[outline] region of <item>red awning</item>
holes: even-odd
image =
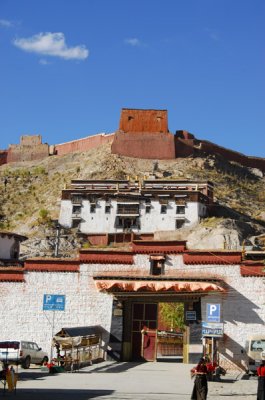
[[[137,281],[115,280],[100,279],[95,281],[96,286],[99,291],[104,292],[170,292],[211,292],[213,291],[222,292],[225,290],[216,283],[204,281],[149,281],[141,280]]]
[[[2,273],[1,271],[0,276],[0,282],[24,282],[24,277],[23,273]]]

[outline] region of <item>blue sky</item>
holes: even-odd
[[[80,138],[102,132],[110,133],[118,128],[121,108],[167,109],[170,132],[182,129],[188,130],[198,138],[205,139],[246,154],[265,157],[265,39],[265,4],[262,0],[0,0],[0,82],[1,88],[0,149],[5,149],[10,144],[18,143],[22,134],[41,134],[44,142],[55,144]]]

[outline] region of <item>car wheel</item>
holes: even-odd
[[[31,366],[30,365],[31,361],[30,356],[27,356],[22,364],[22,368],[27,369]]]
[[[48,357],[46,356],[45,356],[42,361],[41,365],[45,365],[48,361]]]

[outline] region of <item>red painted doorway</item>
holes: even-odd
[[[133,303],[132,308],[132,360],[139,360],[154,361],[156,356],[156,335],[158,312],[158,303]]]

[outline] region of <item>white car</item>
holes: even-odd
[[[29,368],[31,363],[34,364],[42,365],[48,361],[48,354],[41,349],[35,342],[27,341],[19,341],[13,340],[15,341],[0,341],[0,362],[10,364],[20,365],[27,370]]]

